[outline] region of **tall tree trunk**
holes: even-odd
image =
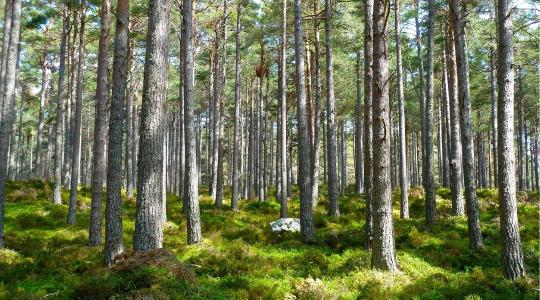
[[[161,248],[163,241],[162,191],[163,177],[162,166],[164,162],[163,152],[164,126],[164,104],[167,94],[167,74],[169,47],[170,0],[153,0],[149,2],[147,46],[144,75],[140,135],[137,189],[137,205],[134,238],[134,251],[146,251]],[[198,172],[194,172],[195,179]]]
[[[295,0],[294,4],[295,54],[296,91],[297,105],[298,133],[298,146],[300,157],[307,158],[311,157],[309,134],[306,105],[305,90],[304,82],[303,78],[304,74],[304,47],[302,23],[302,7],[301,0]],[[311,168],[310,159],[302,159],[298,161],[299,172],[307,176],[299,176],[300,202],[300,215],[301,233],[302,239],[306,242],[313,242],[315,238],[315,231],[314,227],[312,205],[313,205],[311,181]]]
[[[82,7],[80,21],[78,64],[76,93],[75,112],[73,117],[74,121],[74,125],[71,131],[72,138],[71,139],[72,143],[71,158],[70,198],[69,205],[67,223],[70,224],[76,224],[77,192],[79,180],[80,159],[81,153],[81,136],[82,118],[83,100],[84,78],[83,70],[84,62],[84,36],[85,24],[86,4],[82,1]]]
[[[5,67],[4,88],[0,95],[0,99],[3,103],[1,112],[0,129],[0,249],[4,249],[4,211],[8,165],[9,140],[11,136],[15,119],[15,86],[17,75],[17,64],[19,52],[19,46],[21,27],[21,0],[12,0],[11,5],[6,10],[6,14],[11,14],[11,23],[9,35],[9,41],[6,46],[4,39],[4,47],[8,47],[6,52],[7,58],[6,63],[1,66],[3,70]]]
[[[448,91],[449,99],[450,121],[450,134],[451,138],[450,153],[450,184],[452,195],[452,214],[458,216],[464,214],[464,205],[462,187],[462,151],[460,127],[459,121],[460,117],[457,84],[457,70],[455,46],[455,38],[454,31],[451,25],[448,28],[446,59],[448,75]]]
[[[364,186],[365,202],[366,206],[365,211],[365,245],[366,249],[371,249],[373,226],[372,196],[373,168],[373,146],[372,123],[373,119],[372,114],[372,102],[373,72],[372,68],[373,58],[373,10],[374,0],[366,0],[364,3],[364,161]]]
[[[475,170],[474,163],[473,136],[471,120],[471,103],[469,89],[468,64],[465,25],[467,13],[465,4],[459,4],[457,0],[450,0],[449,3],[452,23],[455,35],[455,46],[457,61],[457,75],[460,111],[460,124],[462,144],[465,194],[468,222],[468,227],[469,245],[472,249],[477,250],[483,247],[480,225],[478,201],[476,193],[476,184],[474,178]]]
[[[222,43],[220,51],[221,62],[220,63],[220,69],[217,71],[219,75],[218,77],[220,81],[219,85],[219,116],[220,116],[218,124],[218,156],[217,179],[217,185],[215,202],[217,207],[221,207],[223,200],[224,170],[224,127],[225,111],[224,113],[225,99],[226,73],[226,55],[227,21],[228,11],[227,0],[224,0],[223,5],[223,18],[221,26],[221,39]]]
[[[12,22],[13,12],[13,0],[6,0],[4,7],[5,9],[3,28],[3,34],[2,49],[0,67],[0,112],[3,112],[4,102],[4,96],[6,81],[7,64],[8,54],[10,43],[10,38]],[[0,115],[0,121],[3,116]]]
[[[280,209],[280,218],[287,218],[287,191],[288,187],[287,164],[292,162],[287,162],[287,111],[286,94],[287,90],[286,83],[286,58],[287,22],[287,0],[282,0],[281,37],[279,67],[279,84],[278,88],[279,92],[280,127],[279,137],[280,149],[279,157],[280,165],[279,173],[280,179],[280,193],[279,197],[281,206]]]
[[[428,13],[428,27],[427,66],[426,94],[423,119],[424,119],[425,136],[423,145],[425,150],[424,151],[425,156],[423,157],[424,171],[424,184],[425,194],[426,216],[426,223],[431,224],[435,223],[436,209],[436,205],[434,187],[434,176],[433,171],[434,167],[433,148],[433,94],[434,90],[433,85],[433,59],[434,37],[434,23],[435,13],[434,0],[428,0],[428,4],[429,8]]]
[[[337,176],[337,155],[336,151],[337,147],[336,123],[335,116],[335,103],[334,88],[333,65],[333,37],[332,20],[333,10],[331,0],[325,0],[325,21],[326,43],[326,80],[327,84],[326,88],[327,100],[327,148],[328,170],[328,189],[329,203],[328,216],[339,216],[339,190]]]
[[[361,65],[361,61],[360,50],[356,50],[356,90],[355,115],[355,134],[354,143],[355,154],[354,158],[355,166],[355,193],[360,194],[363,190],[363,174],[364,170],[363,165],[363,160],[362,125],[362,87],[361,70],[360,72]]]
[[[498,0],[497,7],[498,18],[497,27],[497,75],[498,95],[497,110],[498,128],[498,181],[500,221],[502,244],[502,262],[504,275],[512,280],[525,275],[525,271],[519,231],[517,212],[515,176],[514,129],[514,66],[512,34],[513,36],[512,16],[514,11],[513,0]]]
[[[91,207],[89,233],[89,246],[96,246],[101,244],[102,210],[102,189],[105,178],[105,167],[106,163],[105,156],[105,150],[107,131],[107,122],[108,118],[107,113],[108,91],[108,62],[109,32],[111,15],[110,6],[110,0],[103,0],[100,12],[101,16],[98,58],[97,81],[96,93],[97,93],[95,110],[94,137],[92,168]]]
[[[491,118],[492,132],[491,130],[492,138],[493,166],[494,181],[496,185],[498,182],[498,147],[498,143],[497,139],[498,135],[497,127],[498,129],[497,114],[497,95],[496,70],[495,51],[494,47],[490,47],[490,84],[491,106]]]
[[[67,13],[64,11],[64,16],[60,50],[60,57],[58,81],[57,96],[56,118],[55,139],[55,151],[54,174],[54,204],[62,204],[61,192],[62,182],[62,163],[63,161],[62,156],[63,152],[62,149],[63,123],[64,119],[63,114],[63,108],[64,104],[63,97],[64,77],[65,69],[66,49],[67,29],[69,23]]]
[[[242,152],[241,129],[242,125],[241,118],[242,114],[241,85],[241,60],[240,53],[241,49],[240,38],[240,22],[242,6],[241,6],[240,1],[237,6],[237,13],[235,33],[235,109],[234,132],[234,142],[233,165],[232,193],[231,206],[233,211],[239,211],[239,202],[241,191],[241,184],[242,176],[241,178]]]
[[[401,49],[400,26],[400,5],[399,0],[396,0],[395,5],[395,30],[396,50],[397,72],[398,96],[399,127],[399,152],[400,164],[399,168],[400,188],[400,217],[405,219],[409,218],[408,197],[408,186],[409,188],[407,165],[406,157],[407,157],[405,124],[405,106],[404,91],[402,75],[402,62]]]
[[[522,79],[522,67],[518,65],[517,70],[518,80],[518,96],[517,94],[518,104],[517,106],[518,110],[518,168],[519,180],[518,182],[519,190],[522,191],[526,190],[526,180],[525,176],[526,170],[525,147],[524,134],[524,113],[523,102]]]
[[[194,79],[193,72],[194,68],[193,51],[193,4],[192,0],[183,0],[183,9],[182,13],[183,17],[182,47],[183,59],[184,110],[185,118],[184,117],[185,139],[186,159],[184,183],[186,202],[188,204],[187,217],[187,239],[189,244],[197,243],[202,240],[200,220],[198,189],[198,175],[197,165],[195,162],[195,145],[194,111]]]
[[[396,259],[393,232],[392,207],[390,177],[390,139],[389,132],[391,128],[390,124],[388,70],[387,32],[386,27],[388,18],[386,13],[389,8],[389,1],[375,1],[373,15],[373,88],[373,199],[373,245],[372,268],[391,271],[397,271],[397,263]]]
[[[123,135],[126,101],[126,94],[128,70],[128,55],[129,7],[129,0],[118,0],[116,10],[116,25],[114,43],[114,52],[112,82],[112,89],[109,124],[108,139],[107,185],[106,196],[105,223],[105,262],[106,266],[110,266],[114,263],[116,256],[122,253],[124,249],[123,245],[122,210],[121,188],[122,186],[122,155]],[[145,192],[142,188],[138,188],[139,195]],[[137,200],[137,213],[140,209],[141,205]],[[153,153],[152,155],[157,156],[162,153]]]
[[[422,172],[421,170],[422,178],[422,184],[425,190],[426,160],[426,137],[425,106],[424,69],[422,47],[422,36],[420,32],[420,28],[419,15],[420,15],[419,0],[414,0],[414,3],[416,11],[415,17],[416,37],[416,41],[418,61],[419,66],[418,70],[419,74],[419,99],[421,123],[421,134],[420,138],[421,152]],[[426,217],[427,215],[427,206],[426,208]],[[426,204],[428,198],[426,196]]]
[[[50,81],[50,75],[48,57],[48,47],[46,44],[43,52],[43,56],[41,59],[40,67],[41,69],[41,89],[39,94],[40,104],[38,118],[37,130],[36,143],[36,163],[34,177],[37,178],[42,178],[44,173],[44,164],[43,141],[44,116]]]

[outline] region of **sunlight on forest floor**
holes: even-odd
[[[400,272],[393,274],[370,270],[370,252],[363,249],[364,205],[362,197],[355,196],[350,188],[341,199],[341,218],[326,217],[327,201],[322,194],[316,210],[317,243],[310,245],[301,244],[298,234],[276,234],[271,232],[268,223],[279,217],[279,204],[272,198],[268,202],[242,201],[240,213],[233,213],[228,206],[218,209],[214,208],[206,190],[201,191],[201,216],[204,241],[197,245],[186,245],[185,222],[179,198],[168,196],[168,221],[164,229],[165,248],[181,262],[167,262],[129,269],[107,270],[103,268],[102,247],[87,248],[90,199],[90,189],[82,188],[79,194],[79,208],[76,226],[66,226],[67,206],[51,204],[52,185],[39,181],[24,182],[9,182],[6,209],[5,243],[8,249],[0,250],[0,299],[17,299],[102,299],[116,294],[116,299],[153,296],[147,299],[375,299],[402,298],[441,299],[449,298],[486,299],[538,299],[539,249],[538,194],[519,194],[519,215],[521,238],[528,276],[513,282],[503,279],[501,270],[499,225],[496,190],[480,190],[482,231],[486,248],[477,254],[468,249],[466,218],[450,216],[450,191],[441,187],[437,191],[437,224],[431,227],[424,225],[423,197],[421,189],[412,189],[410,200],[411,220],[399,220],[399,192],[394,192],[395,239]],[[135,215],[134,198],[125,199],[123,207],[124,242],[126,249],[131,249]],[[291,216],[299,216],[298,195],[296,190],[289,206]],[[68,200],[69,192],[63,192],[64,204]],[[195,272],[195,278],[185,274]]]

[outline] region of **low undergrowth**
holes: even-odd
[[[52,187],[47,181],[8,182],[5,224],[6,249],[0,251],[0,299],[106,299],[113,296],[117,299],[393,299],[538,299],[538,262],[540,258],[538,212],[538,194],[520,195],[518,208],[522,243],[528,276],[513,282],[504,279],[501,272],[500,243],[497,195],[495,190],[480,190],[482,231],[486,248],[476,253],[468,249],[466,217],[451,216],[450,191],[444,188],[437,189],[437,224],[425,226],[423,190],[414,188],[410,194],[410,220],[399,219],[399,191],[393,192],[397,256],[400,272],[393,274],[370,269],[371,253],[364,249],[364,200],[349,188],[341,198],[340,218],[326,217],[328,203],[324,187],[315,212],[317,242],[308,245],[301,243],[297,234],[272,234],[267,223],[279,217],[279,205],[273,198],[266,202],[242,200],[240,213],[233,213],[227,205],[220,209],[215,208],[205,189],[201,191],[201,216],[204,241],[196,245],[186,245],[185,220],[181,212],[181,201],[173,196],[168,196],[168,221],[164,228],[165,249],[145,255],[126,253],[121,262],[111,269],[103,268],[103,247],[87,247],[90,192],[85,188],[80,189],[77,225],[66,226],[68,192],[63,193],[64,205],[53,205],[50,200]],[[123,215],[125,249],[132,249],[135,210],[133,198],[124,200]],[[294,190],[289,206],[291,217],[299,216],[298,192]]]

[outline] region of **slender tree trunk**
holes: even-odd
[[[409,218],[408,197],[408,186],[409,188],[407,165],[406,156],[407,158],[405,123],[405,106],[404,91],[402,75],[401,39],[400,36],[400,5],[399,0],[396,0],[395,5],[395,29],[396,49],[398,96],[399,127],[399,150],[400,164],[399,168],[400,188],[400,217],[404,219]]]
[[[67,224],[76,224],[77,192],[79,180],[79,176],[81,149],[81,136],[82,120],[83,100],[84,78],[83,70],[84,62],[84,37],[85,23],[86,5],[83,1],[83,7],[81,11],[80,23],[78,63],[79,67],[77,73],[76,101],[75,104],[75,113],[73,117],[74,121],[74,125],[72,129],[72,136],[71,167],[70,197]]]
[[[524,113],[523,102],[522,79],[522,70],[521,66],[517,66],[518,84],[518,93],[517,97],[518,101],[518,140],[518,162],[519,186],[519,190],[522,191],[526,190],[526,180],[525,176],[526,170],[525,147],[524,134]]]
[[[497,185],[498,181],[498,144],[497,140],[498,134],[497,127],[498,129],[497,114],[497,89],[495,65],[496,64],[495,57],[495,51],[494,47],[490,47],[490,82],[491,108],[491,118],[492,132],[491,130],[492,138],[493,164],[494,181]]]
[[[427,66],[427,79],[426,84],[427,92],[425,100],[424,115],[424,131],[425,135],[423,144],[425,157],[423,157],[424,171],[424,184],[425,194],[426,216],[426,223],[431,224],[435,223],[436,209],[436,205],[434,189],[434,176],[433,171],[434,167],[433,148],[433,94],[434,90],[433,85],[433,59],[434,37],[434,23],[435,13],[434,0],[428,0],[429,11],[428,12],[428,27]]]
[[[280,211],[280,218],[287,218],[287,192],[288,188],[287,164],[291,162],[287,162],[287,111],[286,94],[287,90],[286,83],[286,58],[287,60],[286,51],[287,29],[287,0],[282,0],[281,38],[279,66],[279,87],[278,85],[279,95],[280,123],[279,141],[280,145],[280,152],[279,156],[280,164],[279,174],[280,178],[280,193],[279,197],[281,206]]]
[[[4,211],[8,165],[9,140],[13,130],[13,124],[15,120],[15,86],[17,75],[17,64],[19,52],[19,46],[21,27],[21,0],[12,0],[8,8],[6,8],[6,14],[11,14],[11,18],[9,18],[11,22],[8,45],[4,39],[4,47],[8,47],[6,52],[7,58],[5,62],[2,66],[2,69],[5,69],[4,86],[0,99],[3,103],[1,112],[0,129],[0,249],[4,249]],[[8,20],[7,15],[4,20]]]
[[[116,25],[114,43],[114,53],[112,83],[112,90],[108,138],[107,186],[106,195],[105,224],[105,262],[106,266],[110,266],[115,262],[116,256],[122,253],[124,249],[122,237],[123,236],[122,217],[122,201],[121,197],[122,177],[122,154],[123,136],[126,102],[126,94],[128,70],[128,57],[129,5],[129,0],[118,0],[116,10]],[[137,213],[140,209],[141,205],[137,200]],[[139,187],[140,194],[144,194],[144,190]],[[153,155],[157,156],[162,153],[153,153]]]
[[[498,135],[498,175],[500,223],[502,243],[502,255],[503,272],[506,277],[514,279],[525,275],[525,270],[521,245],[517,212],[515,177],[514,132],[514,66],[512,34],[513,36],[512,16],[514,11],[513,0],[499,0],[497,4],[498,18],[497,27],[497,71],[498,99],[497,105]]]
[[[110,0],[103,0],[101,8],[101,21],[100,25],[101,31],[99,40],[98,61],[97,77],[95,118],[94,127],[94,139],[92,167],[92,181],[91,194],[92,194],[89,233],[89,246],[96,246],[101,244],[102,210],[102,189],[105,178],[105,167],[106,163],[105,156],[105,147],[102,146],[106,144],[107,128],[108,76],[108,63],[109,31],[111,14],[110,7]]]
[[[199,208],[197,165],[195,162],[195,131],[193,119],[194,117],[194,79],[193,72],[194,68],[193,51],[193,4],[192,0],[183,0],[183,19],[182,46],[183,62],[184,108],[185,147],[186,151],[185,179],[185,195],[188,206],[187,215],[187,239],[189,244],[199,243],[202,239]]]
[[[44,169],[43,139],[44,118],[46,103],[49,87],[50,82],[50,78],[48,58],[48,46],[45,46],[41,63],[40,62],[41,72],[41,89],[39,94],[40,104],[39,111],[37,128],[36,145],[36,164],[35,168],[34,177],[37,178],[43,177]]]
[[[460,6],[457,0],[450,0],[449,3],[452,23],[455,35],[455,46],[457,62],[457,75],[460,111],[460,124],[462,144],[464,180],[465,186],[465,194],[468,222],[468,227],[469,245],[472,249],[477,250],[483,247],[480,225],[478,201],[476,193],[476,184],[474,178],[475,170],[474,163],[473,136],[471,120],[471,103],[469,89],[468,64],[465,25],[467,15],[465,6]]]
[[[62,153],[63,119],[64,121],[63,112],[63,91],[65,67],[67,30],[68,22],[68,17],[64,11],[64,16],[61,42],[60,49],[60,57],[58,81],[56,114],[55,143],[54,181],[54,204],[62,204],[61,192],[62,182]]]
[[[4,102],[4,95],[6,84],[6,78],[8,53],[10,44],[10,38],[12,22],[13,13],[13,4],[14,0],[6,0],[4,7],[5,9],[3,28],[3,34],[2,49],[0,67],[0,112],[3,112]],[[0,115],[0,121],[3,116]]]
[[[442,55],[442,72],[441,84],[442,82],[441,91],[441,103],[442,112],[441,110],[442,134],[442,152],[443,182],[443,186],[448,187],[450,186],[450,170],[449,163],[450,141],[449,110],[448,82],[446,63],[446,51],[443,46]]]
[[[366,207],[365,208],[365,249],[371,249],[372,245],[373,223],[372,198],[373,166],[373,146],[372,123],[373,119],[372,114],[372,102],[373,72],[372,68],[373,58],[373,10],[374,0],[366,0],[364,3],[364,160],[364,190]]]
[[[449,26],[448,30],[447,47],[447,59],[446,59],[448,75],[448,91],[449,99],[450,121],[450,134],[451,138],[450,153],[450,184],[452,195],[452,214],[458,216],[464,214],[464,205],[462,187],[462,152],[460,126],[459,120],[460,118],[457,83],[457,71],[455,45],[455,38],[452,26]]]
[[[303,77],[304,73],[304,60],[303,56],[304,50],[303,32],[302,25],[302,7],[301,0],[295,0],[294,10],[295,54],[296,89],[297,107],[298,131],[298,141],[300,157],[307,158],[311,157],[306,105],[305,90]],[[313,242],[315,238],[315,231],[314,227],[312,205],[313,205],[311,181],[311,172],[310,159],[303,159],[298,161],[299,172],[307,176],[299,176],[300,200],[300,213],[301,233],[302,239],[306,242]]]
[[[363,174],[364,170],[363,165],[362,124],[362,82],[360,69],[361,67],[361,61],[360,50],[357,50],[356,55],[356,89],[355,118],[355,136],[354,141],[355,156],[354,160],[355,164],[355,193],[360,194],[363,190],[363,180],[364,176]]]
[[[331,0],[325,0],[325,21],[326,43],[326,78],[327,84],[326,88],[327,100],[327,148],[328,170],[328,185],[329,203],[328,216],[339,216],[339,190],[337,178],[337,155],[336,151],[337,147],[336,123],[335,116],[335,103],[334,88],[333,65],[333,37],[332,20],[333,10]]]
[[[425,116],[426,118],[425,108],[424,67],[423,61],[422,46],[422,36],[420,32],[420,28],[419,15],[420,15],[419,0],[415,0],[414,3],[416,11],[415,19],[416,31],[416,41],[418,61],[419,66],[418,70],[419,74],[419,102],[420,106],[421,128],[421,132],[420,141],[422,156],[421,154],[422,170],[421,172],[422,176],[422,182],[425,190],[426,168],[426,123]],[[428,213],[428,209],[426,206],[426,218]],[[428,199],[426,196],[426,204]]]
[[[388,18],[386,13],[389,8],[389,2],[375,1],[373,15],[373,88],[373,199],[373,245],[372,268],[391,271],[397,271],[397,265],[394,242],[393,231],[392,208],[390,176],[390,138],[389,133],[391,129],[390,122],[390,101],[389,97],[387,35],[386,27]]]
[[[242,114],[241,85],[241,60],[240,53],[241,49],[240,38],[240,20],[242,7],[240,3],[237,4],[237,13],[235,33],[235,109],[234,132],[234,144],[233,163],[232,195],[231,206],[233,211],[239,211],[239,202],[241,191],[241,177],[242,153],[241,130],[242,125],[241,118]]]

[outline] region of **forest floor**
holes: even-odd
[[[278,235],[270,232],[269,223],[279,217],[279,204],[272,198],[268,202],[242,201],[240,213],[233,213],[227,205],[220,209],[214,208],[206,190],[201,191],[201,216],[204,241],[197,245],[186,245],[185,221],[179,199],[173,196],[168,197],[168,219],[164,232],[164,250],[151,258],[126,255],[125,263],[110,270],[103,268],[103,247],[87,248],[89,218],[90,190],[85,188],[80,189],[77,225],[66,226],[67,206],[51,204],[52,186],[47,182],[30,181],[26,182],[9,182],[5,218],[5,241],[8,249],[0,250],[0,299],[104,299],[114,295],[115,299],[153,297],[144,299],[428,299],[539,299],[539,207],[538,194],[520,194],[519,201],[520,232],[528,276],[514,282],[503,279],[501,272],[500,243],[497,195],[495,190],[479,190],[481,205],[481,219],[485,248],[478,253],[468,249],[466,218],[450,216],[450,191],[442,188],[437,189],[437,223],[429,228],[424,223],[422,190],[412,189],[410,200],[411,220],[399,220],[398,192],[394,192],[395,241],[400,272],[395,274],[370,270],[371,252],[364,250],[364,201],[349,190],[341,198],[340,218],[326,217],[327,202],[323,194],[316,208],[315,221],[318,242],[310,245],[301,243],[297,234]],[[126,249],[132,249],[135,213],[135,199],[124,199],[123,210],[124,241]],[[289,205],[290,216],[299,216],[298,196],[296,190]],[[69,192],[63,191],[64,203],[69,199]]]

